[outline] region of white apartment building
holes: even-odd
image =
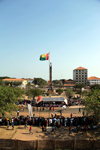
[[[76,83],[77,84],[83,84],[87,85],[87,69],[80,66],[80,67],[77,68],[73,70],[73,79]]]
[[[93,76],[92,76],[88,78],[89,85],[99,84],[100,86],[100,78]]]

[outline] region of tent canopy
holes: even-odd
[[[64,98],[63,97],[55,98],[57,97],[53,98],[43,98],[43,102],[64,102]]]

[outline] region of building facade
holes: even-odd
[[[93,85],[98,84],[100,85],[100,78],[93,76],[92,76],[88,78],[88,81],[89,85]]]
[[[87,75],[88,77],[87,73],[87,69],[80,66],[80,67],[77,68],[73,70],[73,79],[76,83],[77,84],[83,84],[87,85]]]
[[[71,88],[73,88],[75,85],[75,81],[71,80],[73,79],[67,79],[69,80],[65,80],[64,83],[64,87]]]

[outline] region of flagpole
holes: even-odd
[[[50,82],[49,84],[49,119],[50,117]],[[50,51],[49,53],[49,83],[50,81]]]

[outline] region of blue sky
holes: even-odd
[[[49,61],[40,61],[39,59],[40,55],[50,52],[50,62],[52,62],[52,79],[69,79],[69,78],[73,79],[73,69],[77,68],[77,67],[81,66],[88,69],[88,77],[93,76],[100,77],[100,0],[0,0],[0,76],[7,76],[19,78],[29,78],[40,77],[46,80],[49,80]]]

